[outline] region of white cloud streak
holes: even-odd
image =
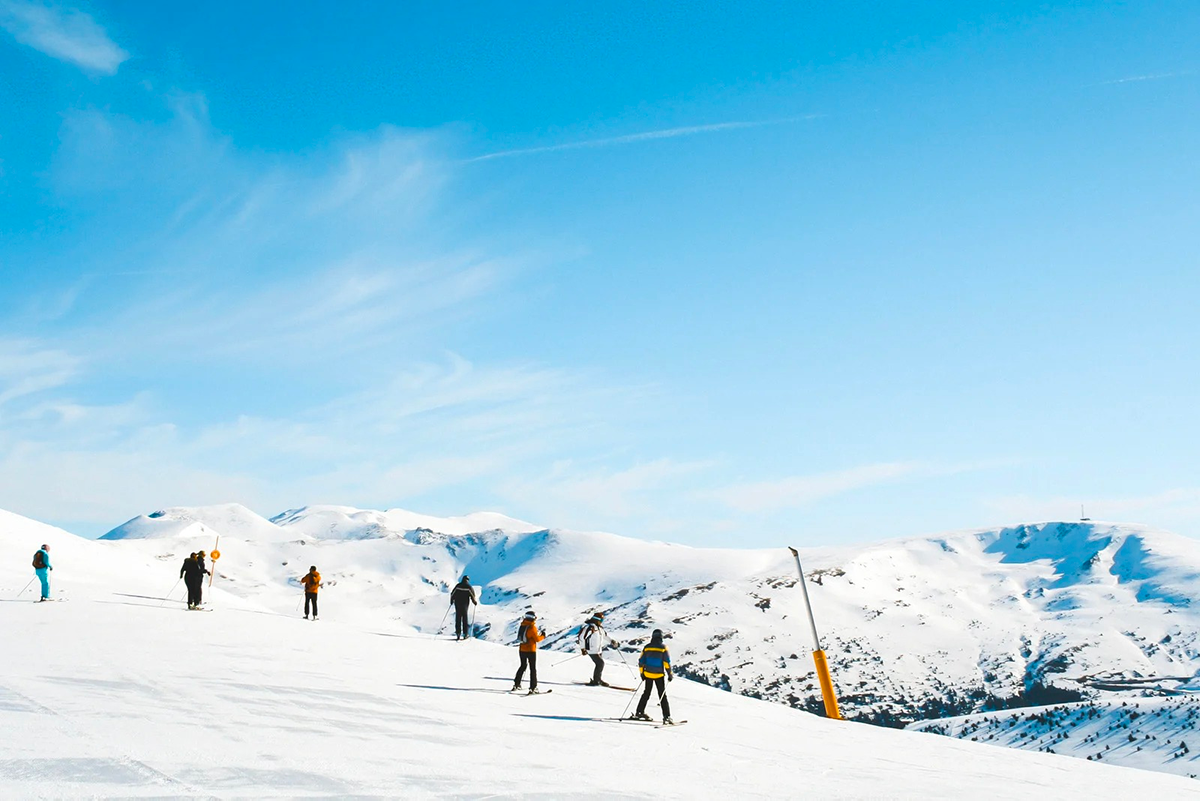
[[[499,151],[467,159],[467,163],[569,150],[609,147],[656,140],[692,136],[703,134],[776,125],[795,121],[799,119],[811,119],[819,115],[810,115],[805,117],[759,121],[737,121],[657,130],[619,136],[593,139],[553,145]]]
[[[1098,86],[1117,85],[1121,84],[1141,82],[1189,76],[1196,74],[1196,70],[1187,70],[1174,72],[1131,76],[1099,82],[1091,85]]]
[[[54,58],[74,64],[86,70],[107,75],[114,75],[121,64],[129,58],[129,54],[110,39],[104,29],[89,15],[79,10],[35,0],[0,0],[0,26],[19,42]]]
[[[803,476],[794,476],[778,480],[735,485],[717,491],[716,497],[732,509],[745,513],[769,513],[805,507],[825,499],[861,489],[909,480],[947,476],[1010,464],[1006,461],[982,462],[947,465],[918,461],[907,461],[871,464],[842,470]]]

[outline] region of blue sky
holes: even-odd
[[[313,502],[455,514],[488,508],[551,525],[711,545],[836,543],[1078,515],[1148,523],[1200,535],[1197,321],[1200,187],[1200,13],[1192,3],[924,3],[746,4],[458,5],[209,2],[202,13],[133,0],[80,4],[0,1],[0,507],[94,535],[154,507],[239,501],[266,515]]]

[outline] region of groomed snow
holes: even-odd
[[[226,797],[298,797],[382,794],[395,797],[564,797],[577,794],[617,798],[837,797],[1040,798],[1116,797],[1139,792],[1200,799],[1200,788],[1184,779],[819,718],[681,680],[669,685],[677,716],[688,725],[664,731],[595,719],[620,715],[628,694],[573,685],[587,673],[580,659],[555,667],[563,655],[545,654],[541,681],[555,692],[533,697],[504,694],[516,662],[514,649],[476,641],[436,640],[403,627],[375,631],[243,607],[218,596],[214,613],[191,613],[150,600],[86,591],[57,604],[7,603],[4,609],[12,650],[0,686],[0,778],[8,797],[155,796]],[[609,667],[610,678],[626,678],[620,664]]]

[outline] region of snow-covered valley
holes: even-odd
[[[28,556],[43,540],[53,544],[56,588],[71,603],[3,605],[22,656],[9,662],[0,708],[10,733],[0,775],[36,795],[36,764],[58,753],[56,794],[237,794],[263,792],[340,795],[418,789],[417,795],[566,794],[577,764],[618,753],[619,768],[590,765],[591,790],[606,795],[638,795],[642,775],[670,795],[787,795],[791,760],[804,760],[806,780],[837,796],[908,794],[958,795],[968,786],[990,795],[1081,793],[1099,766],[1048,754],[1018,754],[928,735],[826,721],[791,708],[820,709],[794,564],[787,550],[705,550],[601,534],[557,531],[489,514],[441,520],[404,512],[309,506],[266,520],[241,506],[165,510],[136,518],[95,542],[0,512],[0,587],[10,600],[31,576]],[[1129,679],[1195,674],[1199,551],[1191,540],[1134,526],[1047,524],[800,552],[845,716],[890,725],[1039,701],[1060,704],[1143,698],[1160,690]],[[673,683],[683,730],[628,733],[629,725],[593,719],[620,716],[627,694],[572,685],[587,678],[586,661],[544,653],[541,671],[556,693],[529,699],[504,695],[516,662],[511,644],[521,612],[535,607],[553,648],[568,652],[585,615],[603,609],[624,653],[609,652],[609,678],[620,678],[653,627],[666,629],[678,673],[700,681]],[[212,548],[221,537],[209,614],[184,613],[178,565],[191,550]],[[472,643],[438,640],[450,587],[465,571],[481,589]],[[1189,774],[1191,754],[1147,760],[1147,749],[1112,749],[1100,761]],[[298,580],[312,563],[325,575],[320,622],[300,618]],[[928,729],[982,740],[978,728],[942,721]],[[738,758],[716,773],[705,749]],[[1142,779],[1167,782],[1174,796],[1192,787],[1187,779]],[[986,739],[1026,747],[1030,736]],[[534,765],[541,785],[520,783]],[[111,736],[90,728],[106,717]],[[1162,726],[1153,736],[1179,741]],[[1170,719],[1191,725],[1185,711]]]

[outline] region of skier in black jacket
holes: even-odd
[[[204,567],[203,552],[191,554],[184,562],[180,572],[188,591],[188,609],[194,609],[200,607],[202,600],[202,586],[203,576],[210,572]]]
[[[461,581],[451,592],[451,602],[455,608],[455,624],[456,640],[467,639],[470,635],[468,619],[468,609],[471,604],[477,604],[473,588],[469,581],[469,576],[464,575]]]

